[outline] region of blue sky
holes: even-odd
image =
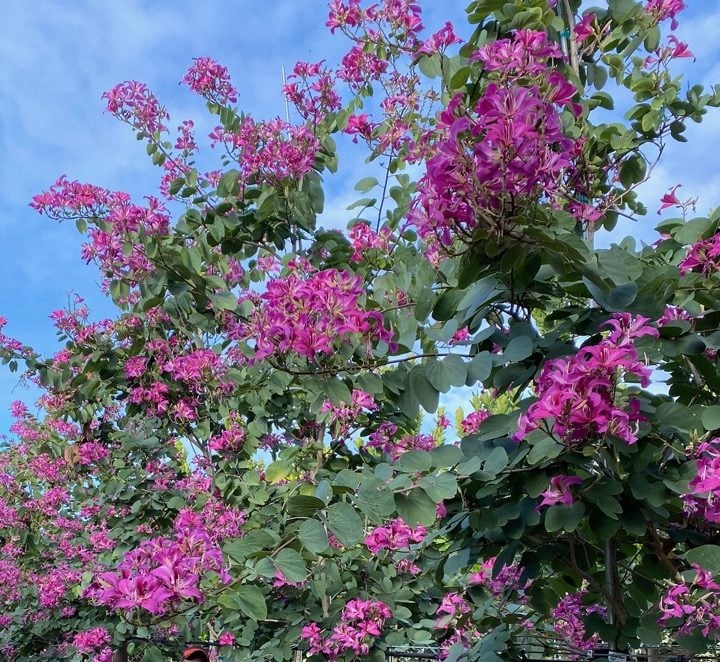
[[[49,313],[66,305],[70,291],[86,298],[96,319],[113,313],[98,292],[96,270],[83,264],[78,254],[81,240],[73,224],[58,224],[38,215],[26,205],[34,194],[47,188],[60,174],[138,196],[155,193],[160,172],[151,165],[131,131],[104,112],[100,94],[120,81],[132,79],[146,82],[170,111],[172,128],[188,117],[207,127],[202,101],[177,84],[194,56],[211,56],[227,66],[239,91],[239,107],[261,118],[285,114],[280,90],[282,65],[289,70],[297,60],[336,60],[347,44],[342,37],[332,37],[325,27],[326,0],[205,0],[202,4],[185,0],[124,0],[117,2],[94,0],[16,2],[4,2],[0,34],[0,141],[3,157],[0,163],[0,314],[10,319],[6,332],[47,353],[57,349]],[[657,199],[672,185],[683,182],[682,194],[700,196],[700,211],[720,204],[720,113],[714,113],[703,124],[688,131],[689,144],[669,150],[652,183],[642,191],[652,214],[628,231],[637,236],[656,223]],[[692,79],[706,84],[720,79],[720,0],[688,0],[689,8],[677,33],[698,56],[698,64],[681,63]],[[351,187],[362,175],[360,161],[348,159],[349,167],[343,179],[331,183],[326,221],[343,224],[343,208],[356,197]],[[423,0],[426,27],[436,29],[447,19],[462,18],[466,0]],[[17,376],[0,370],[0,433],[8,428],[7,405],[16,398],[32,402],[35,394],[17,385]]]

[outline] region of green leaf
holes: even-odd
[[[488,351],[484,351],[474,356],[467,366],[467,373],[466,386],[472,386],[479,382],[484,382],[490,375],[492,371],[493,363],[492,355]]]
[[[378,185],[378,181],[376,177],[365,177],[360,179],[355,186],[355,190],[361,193],[366,193]]]
[[[233,311],[237,309],[238,305],[237,297],[229,291],[218,294],[209,294],[208,297],[216,310],[225,311]]]
[[[437,505],[447,499],[453,499],[457,493],[458,487],[457,481],[454,475],[448,472],[444,472],[437,475],[424,476],[420,481],[419,485]]]
[[[510,340],[510,341],[503,351],[503,358],[509,362],[517,362],[529,357],[532,353],[534,348],[534,344],[531,338],[527,336],[519,336]]]
[[[703,408],[701,419],[704,428],[708,431],[712,431],[720,429],[720,404]]]
[[[606,310],[613,312],[623,312],[635,301],[639,289],[637,283],[633,282],[628,282],[612,289],[602,289],[593,283],[587,278],[583,276],[583,281],[591,296]]]
[[[679,352],[684,355],[689,356],[694,356],[702,354],[706,348],[705,342],[698,336],[694,334],[687,334],[680,337],[675,341]]]
[[[393,466],[396,470],[408,473],[414,473],[425,472],[431,469],[432,465],[432,457],[429,451],[408,451],[400,456]]]
[[[293,469],[292,465],[286,461],[280,460],[281,461],[272,462],[267,468],[265,472],[265,476],[268,482],[275,483],[284,480],[289,476]]]
[[[494,299],[503,291],[496,279],[492,277],[486,277],[472,284],[466,291],[458,303],[457,310],[465,313],[465,320],[474,315],[478,310],[489,303]]]
[[[461,356],[451,354],[445,357],[442,361],[443,367],[446,373],[450,385],[457,387],[464,386],[467,376],[467,365]]]
[[[441,393],[446,393],[451,387],[450,380],[444,365],[441,361],[435,360],[430,360],[425,366],[425,375],[427,379],[434,388]]]
[[[504,448],[500,447],[495,447],[490,453],[486,459],[483,468],[487,472],[493,475],[497,475],[506,468],[509,462],[508,454]]]
[[[322,380],[322,389],[332,403],[337,406],[344,404],[350,403],[352,398],[350,390],[344,382],[339,379],[333,378],[333,379]]]
[[[582,519],[585,512],[584,504],[577,502],[570,506],[559,504],[554,505],[549,508],[545,515],[545,528],[550,533],[562,530],[566,532],[571,532],[575,530]]]
[[[436,503],[420,488],[413,488],[407,495],[401,494],[395,494],[395,502],[397,511],[401,518],[410,526],[415,526],[419,524],[426,526],[431,526],[434,522],[436,518]]]
[[[442,445],[430,451],[433,467],[440,468],[452,467],[458,463],[464,458],[462,452],[456,445]]]
[[[325,503],[320,499],[314,496],[296,495],[289,498],[287,502],[286,509],[290,516],[299,517],[311,517],[317,512],[325,508]]]
[[[439,392],[425,376],[425,366],[414,366],[410,372],[408,378],[409,382],[408,385],[420,405],[429,413],[434,413],[437,409],[439,402]]]
[[[287,580],[294,582],[299,582],[304,581],[307,577],[307,568],[304,561],[298,552],[294,548],[286,547],[279,552],[275,558],[276,565],[283,574]]]
[[[720,546],[707,544],[692,549],[685,553],[684,557],[689,563],[698,565],[705,569],[713,574],[720,574]]]
[[[343,502],[331,505],[328,509],[328,526],[342,544],[347,546],[351,546],[358,543],[363,539],[364,531],[363,523],[360,517],[354,508],[350,504]]]
[[[258,587],[250,585],[243,585],[234,590],[231,595],[234,597],[238,607],[246,616],[257,621],[263,620],[267,618],[267,607],[264,595]]]
[[[536,435],[533,435],[527,439],[532,444],[532,448],[526,459],[530,465],[537,465],[547,460],[556,458],[563,450],[563,446],[555,441],[552,437],[543,433],[538,433],[539,437],[537,443],[532,437]]]
[[[442,73],[441,63],[442,54],[438,53],[435,53],[431,55],[422,55],[418,61],[418,65],[421,72],[429,78],[438,78]]]

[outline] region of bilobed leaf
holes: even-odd
[[[412,389],[416,398],[419,403],[427,412],[432,413],[436,411],[439,403],[439,392],[424,375],[425,366],[414,366],[409,375],[409,380],[408,387]]]
[[[487,472],[491,474],[496,475],[506,468],[509,462],[508,454],[504,448],[500,447],[495,447],[490,453],[486,459],[483,468]]]
[[[378,185],[378,181],[376,177],[365,177],[360,179],[355,186],[355,190],[361,193],[367,193],[373,188]]]
[[[445,393],[451,388],[450,380],[444,365],[441,361],[435,360],[430,360],[425,366],[425,376],[434,388],[441,393]]]
[[[467,376],[467,366],[463,358],[457,355],[450,354],[443,359],[442,363],[449,382],[454,387],[464,386]]]
[[[703,408],[701,418],[704,429],[710,431],[720,429],[720,405],[716,405]]]
[[[312,517],[316,512],[325,508],[325,503],[317,497],[304,495],[296,495],[289,498],[287,504],[286,508],[289,515],[297,517]]]
[[[345,383],[339,379],[335,378],[323,380],[322,385],[323,391],[332,403],[337,406],[344,402],[346,404],[351,402],[351,394],[349,389]]]
[[[472,284],[466,291],[458,303],[457,310],[465,312],[465,318],[470,318],[477,310],[486,305],[496,298],[503,291],[496,279],[492,277],[487,277]]]
[[[492,355],[487,351],[483,351],[476,355],[467,365],[467,371],[466,386],[472,386],[479,382],[484,382],[490,375],[492,371],[493,363]]]
[[[545,528],[550,533],[558,531],[572,532],[576,529],[585,512],[584,504],[577,502],[569,506],[558,504],[549,507],[545,515]]]
[[[431,499],[437,504],[452,498],[456,495],[458,487],[456,478],[452,473],[444,472],[439,474],[425,476],[421,479],[419,484]]]
[[[436,504],[421,488],[413,488],[407,495],[401,494],[395,494],[395,502],[397,511],[401,518],[410,526],[415,526],[419,524],[426,526],[432,525],[436,518]]]
[[[396,470],[411,473],[425,472],[431,469],[432,465],[432,457],[429,451],[410,451],[403,453],[393,465]]]
[[[430,453],[432,460],[432,467],[441,468],[451,467],[455,465],[463,459],[462,451],[457,446],[446,444],[433,449]]]
[[[218,294],[209,294],[208,297],[216,310],[225,311],[232,311],[237,309],[238,305],[237,297],[229,291]]]
[[[343,502],[331,505],[328,509],[328,526],[342,544],[348,546],[356,544],[362,540],[364,532],[362,520],[354,508],[350,504]]]
[[[713,574],[720,574],[720,546],[707,544],[692,549],[685,553],[684,557],[689,563],[698,565],[705,569]]]
[[[513,362],[520,361],[528,357],[532,354],[534,347],[532,339],[527,336],[517,336],[519,337],[512,338],[503,351],[503,357],[506,361]]]
[[[270,464],[267,468],[265,474],[266,480],[271,483],[276,483],[287,478],[290,474],[293,468],[288,462],[280,460]]]
[[[307,568],[304,561],[298,552],[294,548],[286,547],[279,552],[275,558],[276,565],[283,574],[287,580],[294,582],[300,582],[305,580],[307,576]]]
[[[236,600],[238,608],[247,616],[257,621],[263,620],[267,618],[267,607],[265,598],[260,588],[250,585],[244,585],[233,590],[233,595]]]

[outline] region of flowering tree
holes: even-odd
[[[610,0],[605,8],[580,13],[578,0],[474,0],[467,9],[471,35],[450,24],[425,33],[418,2],[385,0],[377,4],[332,0],[327,27],[350,40],[341,63],[297,63],[285,89],[297,121],[258,120],[235,109],[238,95],[224,66],[197,57],[183,79],[218,120],[209,138],[219,169],[204,171],[192,121],[182,121],[174,138],[163,106],[142,83],[126,81],[104,95],[109,111],[133,128],[162,172],[158,195],[139,203],[126,194],[61,178],[31,205],[51,218],[74,221],[86,238],[82,259],[97,264],[118,317],[93,323],[82,300],[53,316],[63,348],[49,358],[0,333],[2,360],[44,389],[36,413],[16,402],[12,440],[0,453],[0,633],[5,659],[111,659],[111,647],[127,637],[212,638],[240,659],[289,659],[298,645],[315,659],[382,659],[390,647],[435,645],[446,659],[508,659],[522,649],[583,651],[603,643],[617,649],[671,640],[698,651],[717,637],[720,612],[717,486],[720,480],[719,331],[720,215],[687,219],[691,205],[671,190],[661,202],[680,216],[660,223],[657,243],[640,247],[629,237],[605,250],[593,248],[592,233],[612,229],[618,217],[645,214],[637,193],[669,140],[682,140],[686,125],[720,103],[720,92],[682,86],[672,61],[692,54],[673,34],[683,0]],[[315,222],[323,207],[322,175],[339,166],[333,137],[344,134],[367,152],[372,175],[361,179],[347,231],[319,228]],[[439,399],[451,391],[479,405],[458,420],[456,444]],[[614,96],[628,104],[613,114]]]

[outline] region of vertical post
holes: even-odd
[[[617,550],[613,538],[608,538],[605,542],[604,548],[605,576],[606,591],[609,597],[608,601],[607,618],[608,625],[616,625],[615,612],[615,606],[618,588],[617,583],[616,569],[617,565]],[[616,649],[617,639],[608,642],[611,649]]]

